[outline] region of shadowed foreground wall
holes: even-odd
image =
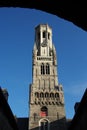
[[[2,89],[0,87],[0,130],[18,130],[18,128],[16,120],[12,112],[8,103],[4,94],[3,93]]]
[[[7,119],[4,114],[1,110],[0,108],[0,130],[13,130],[13,129],[10,125]]]
[[[86,89],[84,94],[82,98],[76,111],[75,116],[74,115],[72,122],[71,120],[71,124],[68,130],[87,130],[87,89]]]

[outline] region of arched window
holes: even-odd
[[[41,92],[40,95],[41,98],[44,98],[44,93]]]
[[[46,74],[50,74],[50,67],[48,63],[46,65]]]
[[[45,68],[43,62],[41,65],[41,74],[45,74]]]
[[[46,92],[45,94],[45,98],[48,98],[49,97],[49,93]]]
[[[35,92],[35,97],[39,98],[39,93],[37,92]]]
[[[45,106],[44,105],[41,109],[41,113],[40,114],[42,117],[47,116],[48,116],[48,108]]]
[[[40,118],[39,125],[39,130],[50,130],[50,123],[48,119],[42,118],[41,120]]]
[[[54,98],[54,93],[50,93],[50,97],[53,98]]]
[[[59,98],[59,93],[55,93],[55,98]]]
[[[47,32],[43,31],[43,38],[46,38],[46,33]]]

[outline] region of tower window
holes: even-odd
[[[44,30],[43,34],[43,38],[47,37],[46,36],[46,32]]]
[[[45,95],[46,99],[47,98],[49,97],[49,93],[46,92]]]
[[[48,63],[46,65],[46,74],[50,74],[50,67]]]
[[[45,74],[45,68],[43,63],[42,62],[41,69],[41,74]]]
[[[35,97],[39,98],[39,93],[37,92],[35,92]]]
[[[48,33],[48,39],[50,39],[50,33]]]
[[[50,93],[50,97],[53,98],[54,98],[54,93]]]
[[[44,98],[44,93],[41,92],[40,95],[41,98]]]
[[[46,106],[44,106],[41,108],[41,112],[40,115],[43,116],[41,117],[48,116],[48,110]]]
[[[50,74],[50,67],[48,63],[47,63],[45,67],[43,63],[41,65],[41,74],[44,74],[42,75],[46,74]]]
[[[40,124],[40,130],[50,130],[49,127],[50,129],[49,125],[50,127],[49,121],[46,119],[41,119]]]
[[[55,93],[55,98],[59,98],[59,93]]]
[[[59,91],[59,86],[55,86],[55,89]]]

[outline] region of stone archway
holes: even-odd
[[[39,130],[50,130],[50,122],[47,118],[43,118],[39,120]]]

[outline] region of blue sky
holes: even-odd
[[[28,107],[29,107],[28,103],[29,99],[29,84],[32,83],[32,50],[34,45],[35,27],[39,24],[47,24],[52,27],[53,37],[53,42],[56,48],[57,53],[58,69],[58,78],[59,82],[63,85],[65,101],[65,107],[66,117],[68,118],[72,118],[74,114],[74,103],[80,101],[87,86],[87,32],[78,27],[71,22],[67,21],[56,16],[48,13],[37,10],[32,9],[12,8],[0,8],[0,86],[7,89],[9,93],[9,97],[8,102],[11,108],[13,113],[18,117],[24,117],[28,116],[29,111]]]

